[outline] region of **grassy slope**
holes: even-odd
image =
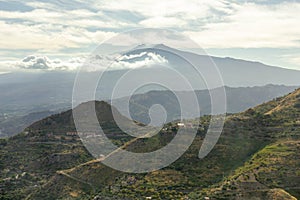
[[[0,140],[0,199],[25,199],[29,194],[34,193],[45,185],[57,171],[74,167],[93,159],[82,144],[78,136],[67,136],[66,132],[75,130],[71,110],[52,116],[35,123],[29,127],[23,132],[7,140]],[[113,137],[114,134],[118,135],[118,141],[127,140],[127,136],[121,137],[122,133],[111,120],[110,106],[103,102],[97,102],[96,106],[99,111],[98,116],[107,116],[103,122],[106,131]]]
[[[295,197],[300,198],[300,163],[299,159],[300,153],[300,142],[299,138],[300,134],[300,90],[298,90],[293,93],[286,96],[267,103],[257,107],[253,110],[265,114],[262,116],[269,118],[267,125],[275,131],[282,129],[277,135],[278,139],[261,150],[252,156],[250,160],[236,170],[223,181],[210,188],[202,190],[200,197],[209,196],[213,199],[296,199]],[[200,199],[199,195],[194,194]]]
[[[27,186],[24,182],[28,181],[27,176],[17,179],[23,183],[8,186],[4,184],[11,184],[15,179],[3,181],[9,176],[1,173],[1,186],[10,190],[1,197],[11,197],[15,195],[14,199],[21,199],[27,196],[30,199],[90,199],[99,194],[99,199],[111,198],[118,199],[142,199],[149,195],[157,199],[178,199],[188,197],[198,199],[199,191],[210,192],[207,188],[223,184],[223,180],[233,176],[238,168],[246,165],[244,164],[266,146],[282,140],[286,141],[299,140],[299,105],[300,89],[294,93],[287,96],[262,105],[239,114],[228,116],[222,136],[213,151],[205,158],[201,160],[197,159],[198,152],[201,145],[205,130],[200,130],[192,146],[183,156],[169,167],[152,173],[136,175],[118,172],[107,167],[96,161],[88,162],[91,158],[77,140],[57,139],[46,147],[44,153],[40,153],[40,146],[33,151],[27,140],[41,142],[45,130],[52,130],[55,134],[72,129],[71,120],[69,114],[55,116],[41,121],[32,129],[41,133],[35,133],[26,137],[22,134],[12,139],[2,148],[1,161],[17,160],[17,164],[2,163],[2,167],[11,177],[25,171],[19,166],[24,163],[28,163],[26,170],[32,169],[33,176],[41,178],[37,181],[31,181],[31,185],[38,183],[37,188],[32,185]],[[158,148],[171,140],[175,133],[171,132],[162,133],[151,139],[138,140],[126,148],[138,152]],[[68,155],[77,152],[77,156],[84,155],[82,159],[72,158],[66,161],[59,159],[50,159],[55,167],[46,162],[40,172],[31,166],[41,163],[37,158],[52,157],[57,154]],[[269,190],[270,195],[282,195],[287,194],[278,189]],[[14,149],[17,144],[23,145],[28,144],[26,148],[17,148],[17,153],[12,154],[7,152]],[[288,185],[284,179],[279,187],[285,190]],[[203,117],[201,124],[207,125],[209,117]],[[298,189],[294,191],[287,191],[297,196]],[[60,149],[57,145],[68,146]],[[87,162],[85,164],[78,165],[79,162]],[[292,148],[293,152],[300,149]],[[300,185],[298,178],[295,182]],[[270,176],[266,174],[266,179]],[[257,162],[258,165],[264,164]]]
[[[203,198],[204,196],[208,196],[212,199],[295,199],[300,196],[299,180],[300,172],[300,163],[299,159],[300,153],[300,140],[284,140],[268,145],[257,153],[253,155],[251,159],[242,166],[237,169],[228,177],[225,180],[211,188],[203,190],[199,198]]]
[[[55,180],[56,185],[62,185],[58,190],[50,190],[49,193],[59,195],[56,197],[64,197],[77,198],[92,197],[95,192],[100,194],[101,198],[108,197],[114,197],[134,199],[149,196],[159,199],[178,199],[188,197],[198,199],[197,191],[210,187],[214,184],[221,182],[225,178],[232,175],[238,167],[242,166],[257,152],[269,144],[289,138],[298,138],[299,134],[298,120],[299,118],[299,111],[297,104],[299,101],[299,90],[287,96],[262,105],[254,109],[247,110],[246,112],[228,117],[225,125],[223,134],[214,150],[205,159],[201,160],[197,159],[197,154],[202,142],[203,135],[199,133],[195,141],[186,154],[170,166],[166,168],[152,173],[139,175],[129,174],[117,172],[97,162],[88,163],[84,165],[78,166],[70,170],[64,170],[65,174],[59,174],[55,176],[61,180]],[[168,133],[163,133],[155,138],[148,140],[139,140],[128,147],[131,151],[150,150],[152,146],[157,148],[161,146],[172,138],[172,134]],[[77,187],[75,191],[80,191],[76,197],[72,197],[72,193],[66,188],[71,187],[65,184],[67,179],[79,179],[93,186],[94,190],[82,190]],[[269,195],[283,195],[282,190],[276,189],[274,190],[268,190]],[[288,180],[283,180],[280,187],[284,188],[288,187]],[[263,165],[263,162],[258,162],[257,165]],[[270,113],[274,108],[278,111]],[[294,193],[297,196],[298,187]],[[287,168],[296,166],[287,165]],[[219,197],[226,194],[220,193]],[[204,124],[207,120],[202,119]],[[133,177],[134,183],[130,181]],[[294,183],[298,184],[296,178]],[[264,174],[267,177],[271,174]],[[104,182],[103,177],[107,177]],[[41,191],[39,195],[44,194]],[[295,169],[299,169],[298,165]],[[291,149],[295,151],[298,149]]]

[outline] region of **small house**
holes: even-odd
[[[76,136],[77,134],[77,132],[68,132],[67,131],[66,136]]]
[[[179,127],[185,127],[185,124],[181,122],[178,122],[177,125]]]

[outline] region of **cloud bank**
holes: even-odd
[[[160,55],[150,52],[143,52],[138,54],[124,55],[117,55],[107,56],[101,55],[85,56],[77,57],[67,60],[51,59],[46,56],[34,55],[27,56],[20,61],[0,62],[0,71],[8,71],[6,70],[15,71],[19,70],[28,71],[75,71],[81,69],[86,71],[109,70],[129,69],[133,69],[143,67],[148,67],[154,65],[167,65],[169,61]]]
[[[291,47],[300,46],[299,42],[300,28],[299,24],[300,18],[300,2],[294,1],[283,1],[276,4],[260,4],[256,2],[235,2],[227,0],[213,0],[209,1],[199,0],[193,0],[188,2],[180,0],[175,0],[171,3],[158,0],[147,1],[129,0],[94,2],[96,1],[75,1],[72,6],[65,0],[61,0],[59,5],[56,0],[45,3],[37,1],[24,2],[24,6],[32,6],[32,10],[25,11],[15,10],[0,10],[0,44],[3,49],[54,49],[62,51],[66,48],[81,48],[96,44],[115,35],[120,32],[135,28],[149,27],[154,28],[169,28],[183,31],[193,39],[201,44],[204,48],[259,47]]]
[[[17,60],[30,54],[64,57],[64,64],[56,66],[53,60],[44,61],[51,69],[63,66],[69,67],[68,59],[74,57],[78,54],[86,55],[93,51],[100,43],[122,32],[138,28],[164,28],[173,29],[185,34],[199,44],[203,49],[212,48],[222,49],[239,48],[276,48],[295,49],[293,54],[299,54],[300,42],[300,2],[292,0],[263,1],[259,0],[242,1],[222,0],[192,0],[188,1],[178,0],[169,1],[153,0],[140,1],[136,0],[103,1],[81,0],[70,1],[64,0],[58,1],[54,0],[44,1],[30,0],[26,1],[15,1],[12,5],[9,0],[2,0],[0,3],[9,4],[9,8],[0,5],[0,36],[1,56],[0,61]],[[128,43],[136,39],[129,36],[122,41]],[[41,62],[34,67],[44,67]],[[140,35],[145,38],[149,35]],[[283,59],[284,57],[273,59]],[[22,64],[26,69],[26,64]],[[161,43],[157,41],[153,43]]]

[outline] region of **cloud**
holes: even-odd
[[[25,12],[15,11],[4,11],[0,10],[0,19],[4,20],[19,21],[24,22],[24,21],[28,24],[41,24],[45,23],[55,25],[59,25],[76,27],[85,28],[89,27],[106,28],[119,28],[131,25],[127,22],[118,20],[111,18],[100,11],[94,12],[89,10],[79,9],[72,10],[66,11],[54,10],[50,10],[47,8],[39,8],[29,11]]]
[[[299,24],[300,18],[300,3],[296,1],[285,1],[281,0],[271,1],[260,0],[248,1],[216,0],[192,0],[188,1],[178,0],[169,1],[153,0],[127,0],[109,1],[75,0],[71,2],[66,0],[52,1],[41,1],[31,0],[20,3],[13,3],[5,2],[0,9],[0,45],[5,53],[1,53],[1,59],[12,57],[21,58],[29,54],[45,54],[51,56],[50,53],[63,59],[64,65],[68,65],[68,58],[75,57],[79,54],[88,54],[100,43],[115,36],[119,33],[137,28],[167,28],[176,30],[191,38],[204,48],[216,48],[220,49],[239,48],[300,48],[300,28]],[[192,47],[181,38],[174,36],[170,37],[163,32],[156,34],[151,32],[141,34],[139,39],[128,34],[123,34],[117,39],[113,39],[111,43],[121,45],[137,45],[137,42],[150,43],[164,43],[175,48],[180,47],[193,49],[198,47]],[[292,58],[284,57],[292,62]]]
[[[281,60],[289,63],[290,64],[292,64],[290,65],[295,67],[290,67],[297,70],[300,70],[300,55],[299,53],[295,53],[293,54],[286,54],[281,56],[280,58]]]
[[[6,61],[0,62],[0,72],[21,70],[26,71],[75,71],[79,69],[86,71],[109,70],[129,69],[133,69],[147,66],[158,65],[163,65],[168,64],[168,61],[163,57],[157,54],[150,52],[143,52],[139,54],[123,55],[117,54],[109,56],[105,55],[96,55],[76,57],[69,59],[64,61],[60,59],[51,59],[46,56],[34,55],[27,56],[20,61]]]
[[[182,34],[183,33],[176,32],[172,30],[164,29],[142,28],[144,29],[136,29],[129,32],[125,32],[120,34],[116,34],[115,37],[111,38],[111,39],[104,42],[105,44],[119,46],[124,46],[131,47],[143,44],[149,45],[162,44],[175,48],[198,48],[199,46],[187,37]]]
[[[63,61],[64,60],[58,59],[51,59],[46,56],[36,55],[30,55],[19,61],[1,61],[0,64],[0,71],[27,71],[31,72],[38,71],[74,71],[78,69],[84,63],[86,58],[82,56],[83,57],[78,57]]]
[[[0,43],[1,47],[7,49],[37,49],[46,48],[61,51],[65,48],[82,48],[88,45],[95,45],[119,32],[133,27],[170,28],[182,31],[206,48],[258,47],[292,47],[299,46],[299,27],[300,15],[298,11],[300,7],[300,3],[294,2],[286,2],[274,4],[255,4],[260,1],[249,3],[235,2],[227,0],[214,0],[210,1],[198,0],[192,0],[188,2],[180,0],[175,0],[171,2],[158,0],[147,0],[142,2],[137,0],[103,1],[75,1],[70,4],[65,0],[44,2],[32,1],[25,3],[33,10],[17,11],[10,11],[0,10],[0,35],[2,39]],[[126,18],[120,16],[126,12]],[[136,19],[132,16],[140,16]]]
[[[118,1],[104,1],[100,3],[95,3],[95,7],[101,10],[109,10],[112,12],[128,11],[133,13],[137,13],[145,18],[141,20],[136,24],[137,27],[158,28],[168,28],[181,29],[192,30],[199,29],[202,25],[208,21],[214,21],[221,17],[219,16],[226,15],[231,13],[231,4],[226,0],[212,0],[208,1],[202,0],[189,0],[191,1],[174,0],[171,2],[167,1],[155,0],[147,0],[143,1],[135,0],[127,1],[129,0],[122,0]]]
[[[300,18],[300,3],[284,3],[272,5],[259,5],[252,3],[246,3],[241,5],[236,4],[234,7],[234,11],[231,15],[225,16],[220,22],[207,23],[202,31],[186,31],[185,33],[200,44],[202,47],[209,48],[234,48],[238,47],[247,48],[259,48],[263,47],[280,48],[285,48],[300,47],[300,28],[299,24]]]
[[[112,69],[132,69],[144,67],[150,67],[154,65],[164,65],[168,64],[168,60],[166,59],[162,56],[158,54],[151,52],[142,52],[138,54],[125,55],[118,58],[112,65]]]
[[[141,25],[145,27],[158,28],[164,27],[165,28],[169,28],[179,26],[181,27],[186,25],[186,21],[179,19],[175,17],[150,17],[152,18],[148,18],[140,22]]]
[[[30,26],[23,24],[13,24],[0,21],[0,38],[1,36],[0,44],[1,48],[6,49],[31,49],[41,50],[43,49],[54,50],[52,49],[59,50],[67,48],[83,48],[93,43],[98,43],[102,41],[115,35],[115,32],[101,31],[89,31],[85,29],[72,27],[65,28],[62,26],[54,26],[50,24],[34,25]]]
[[[137,12],[146,17],[168,17],[166,16],[189,20],[190,19],[197,19],[205,17],[212,14],[216,9],[220,12],[229,12],[228,7],[230,7],[227,1],[221,0],[213,0],[209,1],[201,0],[189,0],[191,1],[173,0],[172,2],[168,1],[154,0],[147,0],[143,1],[135,0],[121,0],[117,1],[103,1],[95,4],[96,7],[100,9],[115,10],[115,11],[122,10],[127,10]]]
[[[112,70],[129,69],[133,69],[145,67],[149,67],[157,65],[167,65],[169,61],[162,56],[151,52],[142,52],[138,54],[123,55],[117,54],[109,56],[105,55],[97,55],[89,56],[83,64],[81,68],[81,70],[89,71],[106,70]]]
[[[1,47],[7,49],[45,49],[62,51],[66,48],[83,48],[88,45],[95,45],[123,30],[130,28],[147,27],[170,27],[185,26],[187,29],[189,20],[197,20],[200,18],[205,17],[212,13],[211,8],[213,7],[218,10],[225,10],[226,4],[216,0],[210,1],[199,1],[193,0],[187,3],[180,0],[176,0],[171,3],[158,0],[140,2],[135,0],[131,1],[126,1],[122,0],[118,2],[110,1],[101,2],[89,1],[75,1],[71,3],[63,0],[61,1],[52,1],[46,2],[30,1],[25,4],[33,9],[32,10],[20,11],[19,10],[11,11],[0,10],[0,25]],[[127,11],[127,17],[120,17],[119,14]],[[132,16],[139,16],[137,19]]]
[[[74,70],[81,65],[84,60],[83,58],[71,59],[67,61],[61,61],[60,59],[56,59],[52,60],[45,56],[31,55],[26,57],[20,61],[15,61],[7,62],[6,65],[7,65],[13,69],[30,70],[54,71],[57,70]]]
[[[46,57],[40,57],[32,56],[28,56],[23,59],[21,63],[23,64],[25,64],[20,66],[21,68],[30,69],[49,69],[51,64],[48,58]]]

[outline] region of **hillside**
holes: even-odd
[[[4,118],[0,120],[0,126],[1,131],[0,138],[9,137],[17,134],[18,133],[22,132],[23,130],[34,122],[38,121],[48,116],[50,116],[57,113],[55,112],[57,111],[42,111],[38,112],[35,112],[19,116],[14,116],[4,117]]]
[[[2,199],[142,199],[150,196],[154,199],[198,199],[207,195],[212,198],[235,199],[240,196],[260,199],[289,198],[300,198],[299,189],[295,186],[300,185],[298,177],[300,167],[297,158],[299,154],[300,128],[300,89],[290,94],[241,113],[228,116],[219,142],[208,156],[200,160],[197,156],[207,128],[210,117],[206,116],[200,118],[201,126],[194,142],[186,153],[174,163],[168,167],[157,171],[145,174],[131,174],[119,172],[105,166],[90,156],[76,136],[66,136],[66,132],[75,130],[72,123],[71,110],[42,120],[32,125],[24,132],[1,143],[1,171],[0,194]],[[174,123],[170,123],[158,134],[152,138],[135,140],[124,147],[128,150],[136,152],[147,152],[159,148],[169,142],[176,133],[176,127]],[[100,101],[98,108],[99,112],[107,116],[105,123],[116,130],[110,129],[111,139],[121,146],[132,139],[121,133],[111,120],[109,112],[101,112],[101,110],[111,110],[110,105]],[[251,185],[262,192],[248,194]],[[124,135],[123,139],[112,137],[115,135]],[[256,180],[252,178],[258,175]],[[190,120],[191,124],[196,121]],[[252,184],[243,183],[248,181]]]
[[[92,159],[92,157],[83,146],[75,130],[72,114],[71,110],[51,116],[33,124],[20,134],[5,140],[0,140],[1,151],[0,158],[0,199],[23,199],[32,192],[39,188],[49,180],[54,175],[56,171],[76,166]],[[97,111],[97,116],[105,132],[113,141],[116,136],[117,140],[115,142],[120,145],[132,138],[122,133],[113,120],[111,106],[103,102],[90,102],[79,105],[76,109],[82,109],[88,111],[95,104]]]
[[[57,113],[63,110],[67,110],[70,107],[71,97],[66,104],[56,104],[56,102],[46,102],[44,106],[33,106],[36,108],[26,107],[21,107],[18,105],[14,105],[14,108],[7,107],[6,105],[0,106],[0,138],[7,137],[15,135],[33,123],[44,118]],[[237,113],[284,95],[292,91],[298,87],[294,86],[273,85],[265,85],[267,86],[245,87],[234,88],[230,87],[225,87],[227,98],[227,113]],[[164,106],[168,113],[167,122],[177,119],[180,114],[180,109],[178,109],[178,103],[172,92],[166,91],[151,91],[141,94],[135,94],[130,97],[130,107],[131,115],[135,121],[139,121],[146,124],[149,123],[148,109],[154,104],[160,104]],[[193,112],[185,116],[188,118],[195,118],[210,113],[210,98],[208,90],[197,90],[195,92],[201,108],[201,113]],[[123,104],[128,97],[124,97],[115,100],[116,104],[114,104],[123,115],[126,115]],[[186,92],[180,91],[176,94],[182,97],[192,95],[193,92],[186,91]]]
[[[270,144],[265,147],[252,156],[250,160],[246,162],[243,166],[238,168],[228,177],[223,181],[211,188],[203,191],[202,196],[212,196],[212,199],[221,199],[226,197],[226,199],[251,199],[255,197],[262,199],[295,199],[300,197],[299,179],[300,173],[300,163],[299,159],[300,153],[300,141],[298,136],[300,135],[300,91],[299,89],[293,93],[257,107],[253,110],[264,112],[264,117],[275,120],[272,123],[268,122],[268,126],[273,126],[275,130],[284,128],[277,141]]]
[[[210,95],[208,90],[197,90],[193,92],[187,91],[178,91],[174,92],[170,91],[152,91],[142,94],[138,94],[132,95],[129,99],[131,115],[133,119],[141,122],[147,124],[150,122],[148,111],[152,105],[157,104],[163,105],[168,114],[167,118],[167,122],[170,122],[180,118],[181,115],[185,119],[191,119],[210,114],[211,102]],[[275,98],[288,94],[297,88],[292,86],[274,85],[265,85],[267,86],[255,87],[241,87],[235,88],[229,87],[225,87],[227,102],[227,113],[238,113],[250,108],[269,101]],[[201,114],[196,111],[187,113],[181,113],[179,105],[176,96],[180,99],[187,98],[191,96],[192,98],[195,93],[201,110]],[[127,115],[123,108],[127,108],[125,103],[128,98],[126,97],[114,100],[114,105],[123,115]],[[223,88],[217,88],[210,91],[212,92],[220,90]]]
[[[212,57],[205,55],[201,55],[186,51],[182,51],[163,45],[154,45],[151,49],[144,46],[134,49],[132,49],[125,53],[129,57],[134,57],[135,59],[121,60],[129,65],[133,62],[146,60],[150,58],[145,55],[150,53],[154,53],[163,57],[168,61],[168,67],[174,68],[190,82],[193,90],[202,90],[207,88],[205,80],[192,70],[190,64],[178,58],[178,55],[188,59],[202,73],[208,78],[215,80],[216,74],[211,71],[216,65],[221,73],[223,84],[219,81],[214,81],[209,85],[209,89],[220,87],[224,85],[228,86],[227,90],[229,98],[228,108],[228,112],[233,113],[240,112],[248,108],[270,100],[276,97],[281,96],[294,89],[293,87],[285,89],[278,85],[278,91],[268,87],[265,88],[266,93],[261,92],[255,86],[263,86],[270,84],[292,86],[299,86],[300,71],[287,69],[273,66],[269,66],[262,63],[230,58]],[[0,104],[0,137],[11,136],[17,134],[21,130],[35,121],[33,120],[27,123],[26,119],[28,114],[40,112],[45,113],[42,117],[47,117],[45,111],[57,112],[71,107],[73,86],[77,74],[73,71],[38,71],[34,73],[23,71],[3,74],[0,74],[0,91],[1,95]],[[106,100],[111,98],[114,87],[123,75],[127,73],[129,69],[118,69],[108,71],[103,74],[101,85],[97,88],[96,99],[101,100]],[[207,92],[203,91],[198,91],[201,99],[203,94],[205,100],[201,100],[201,105],[205,114],[209,112],[209,103],[207,100]],[[82,79],[89,84],[89,81],[99,77],[95,72],[82,72]],[[146,89],[140,88],[139,94],[148,92],[153,90],[157,90],[157,85],[151,85]],[[172,109],[171,121],[178,116],[178,112],[175,105]],[[145,70],[137,70],[139,74],[147,77],[149,71]],[[95,55],[95,62],[101,62],[104,57],[100,55]],[[242,87],[240,93],[233,89],[232,97],[230,87]],[[145,111],[137,111],[144,116],[138,117],[147,123],[147,117],[143,115]],[[164,79],[172,79],[171,73],[166,73]],[[14,126],[9,126],[18,120],[20,125]],[[126,94],[113,97],[118,99],[127,95]],[[124,52],[119,52],[118,55],[124,54]],[[248,94],[252,98],[246,98]],[[257,99],[252,97],[263,97]],[[31,118],[37,120],[42,118]],[[196,117],[194,114],[190,116]],[[142,54],[145,56],[138,56]]]
[[[213,199],[252,199],[256,198],[263,199],[289,199],[293,200],[300,196],[299,180],[300,166],[299,155],[300,157],[300,140],[291,140],[285,139],[272,144],[268,145],[257,153],[253,155],[251,159],[244,164],[244,166],[240,167],[231,175],[219,185],[212,189],[205,190],[202,195],[202,197],[209,196]]]

